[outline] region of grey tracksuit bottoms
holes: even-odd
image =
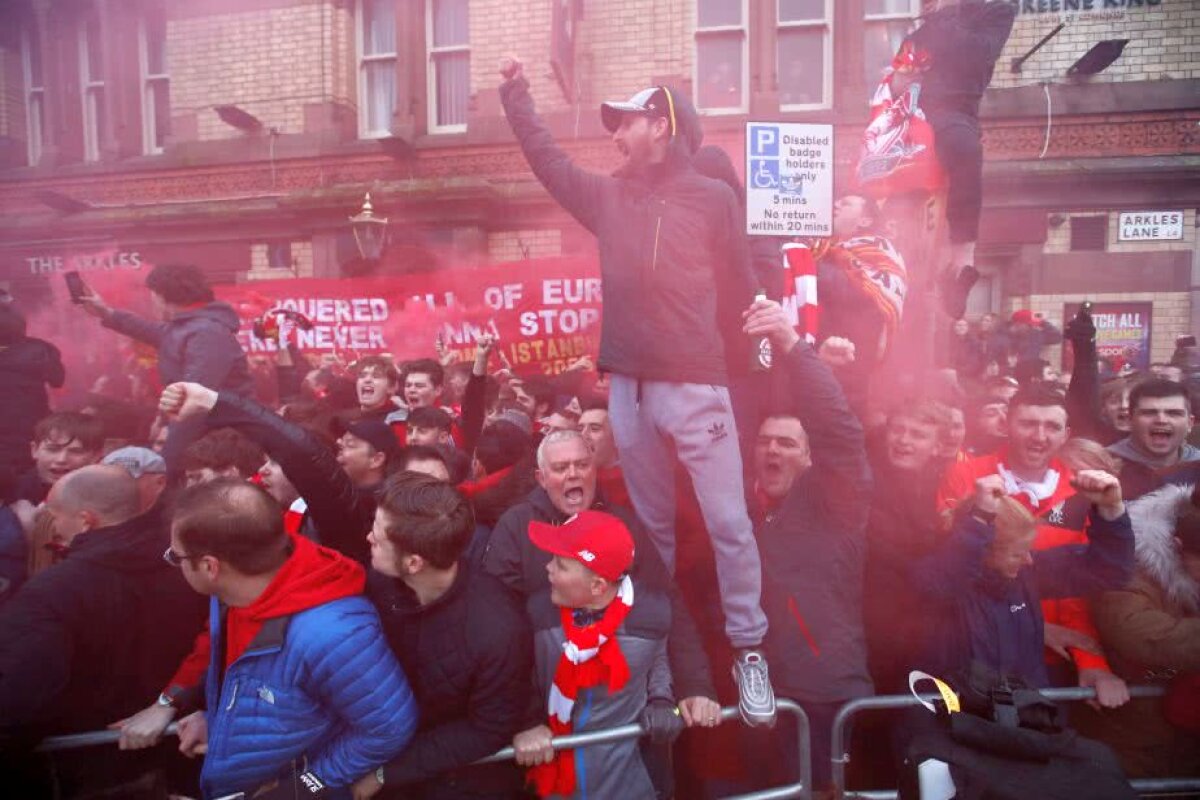
[[[713,546],[727,636],[735,648],[759,646],[769,626],[761,605],[761,561],[745,502],[741,454],[727,386],[640,380],[614,373],[611,383],[609,413],[624,478],[636,511],[672,573],[675,565],[675,455],[690,474]]]

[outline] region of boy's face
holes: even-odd
[[[373,366],[367,366],[360,371],[356,380],[356,390],[360,407],[364,409],[372,409],[381,407],[389,402],[397,387],[396,383],[390,380],[384,370]]]
[[[986,566],[1008,579],[1015,579],[1021,570],[1032,565],[1032,559],[1031,552],[1034,539],[1033,535],[1019,539],[993,543],[989,549],[986,558]]]
[[[410,409],[427,406],[436,406],[440,398],[440,388],[434,384],[432,376],[426,373],[412,372],[405,378],[404,391],[404,399]]]
[[[916,471],[924,469],[939,453],[938,425],[898,414],[888,421],[886,441],[888,460],[898,470]]]
[[[31,445],[31,453],[39,477],[44,483],[52,485],[60,478],[76,469],[99,462],[101,455],[100,451],[88,449],[78,438],[69,438],[69,435],[61,431],[51,431],[47,437]]]
[[[551,589],[551,601],[557,606],[568,608],[585,608],[596,602],[598,595],[596,589],[603,581],[578,561],[555,555],[547,564],[547,571]]]

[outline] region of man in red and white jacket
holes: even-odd
[[[974,491],[975,481],[988,475],[1000,475],[1008,494],[1024,504],[1038,520],[1038,530],[1033,549],[1042,550],[1067,544],[1086,544],[1085,526],[1090,503],[1072,488],[1072,472],[1056,455],[1070,435],[1067,412],[1062,398],[1051,390],[1037,385],[1023,389],[1011,400],[1008,418],[1008,444],[1000,451],[952,465],[938,491],[938,510],[947,515]],[[1078,674],[1078,685],[1096,688],[1101,707],[1118,707],[1129,700],[1129,691],[1123,680],[1114,675],[1097,642],[1098,636],[1084,597],[1042,601],[1046,627],[1046,646],[1058,656],[1048,654],[1053,669],[1073,664]]]

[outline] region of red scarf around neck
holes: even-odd
[[[572,609],[560,608],[562,625],[566,638],[548,698],[548,726],[555,737],[569,734],[573,731],[572,712],[579,690],[605,684],[610,692],[619,691],[630,678],[630,670],[616,638],[616,633],[631,609],[634,599],[632,582],[626,575],[620,583],[617,596],[597,623],[581,627],[575,624]],[[556,794],[569,795],[576,790],[576,776],[573,750],[559,750],[549,764],[533,766],[527,776],[540,798]]]

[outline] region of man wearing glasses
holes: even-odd
[[[366,577],[361,565],[312,541],[285,533],[278,505],[263,489],[238,479],[220,479],[187,489],[178,499],[171,528],[171,543],[163,558],[181,569],[184,579],[196,592],[210,597],[211,660],[203,686],[204,708],[179,721],[180,751],[189,756],[207,752],[200,780],[204,797],[260,797],[275,790],[282,797],[320,797],[330,789],[346,788],[399,753],[413,736],[418,711],[407,681],[384,639],[378,615],[362,593]]]

